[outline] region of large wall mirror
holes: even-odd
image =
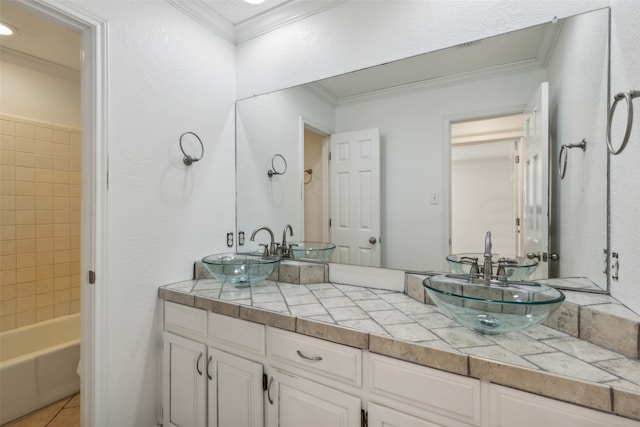
[[[538,278],[561,277],[582,286],[608,290],[606,269],[608,252],[608,156],[605,140],[609,85],[609,9],[602,9],[279,91],[237,101],[237,230],[247,236],[260,225],[272,228],[278,241],[288,223],[295,232],[289,241],[334,241],[338,246],[331,261],[414,271],[448,270],[445,258],[450,253],[483,252],[485,231],[492,231],[494,251],[506,256],[525,255],[528,251],[523,236],[534,232],[544,243],[539,252],[541,260]],[[529,134],[549,135],[541,144],[546,148],[531,157],[524,148]],[[246,239],[238,251],[258,250],[259,241]],[[286,173],[269,176],[267,171],[283,167],[286,160]],[[586,149],[561,147],[576,144],[585,139]],[[532,174],[540,179],[531,185]]]

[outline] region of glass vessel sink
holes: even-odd
[[[318,242],[312,242],[306,241],[304,242],[294,242],[292,249],[292,254],[294,259],[303,259],[319,261],[328,261],[330,258],[336,246],[332,243]]]
[[[266,256],[260,253],[224,253],[206,256],[202,260],[203,264],[214,277],[224,283],[229,283],[239,286],[251,286],[269,277],[278,266],[280,262],[280,256]]]
[[[500,261],[504,264],[506,276],[510,280],[524,280],[530,276],[536,269],[538,264],[536,260],[529,259],[525,257],[512,257],[514,258],[503,257],[497,254],[492,255],[493,274],[497,274]],[[469,274],[472,264],[476,261],[482,273],[484,258],[484,253],[461,253],[448,255],[446,259],[453,273]]]
[[[425,289],[435,304],[449,314],[461,324],[484,334],[494,334],[522,330],[542,322],[555,310],[561,305],[565,298],[564,294],[559,290],[535,282],[527,281],[494,280],[486,281],[481,275],[473,274],[445,274],[426,278],[423,282]]]

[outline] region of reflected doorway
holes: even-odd
[[[452,232],[451,253],[482,252],[485,232],[492,231],[493,252],[505,256],[521,256],[522,250],[520,222],[522,206],[522,174],[520,164],[522,140],[524,134],[523,115],[517,114],[457,122],[451,124],[451,224]]]

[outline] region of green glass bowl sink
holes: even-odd
[[[523,330],[542,322],[563,303],[565,296],[560,290],[531,281],[484,280],[481,275],[471,274],[445,274],[426,278],[423,282],[425,289],[435,304],[450,315],[461,324],[484,334],[495,334]]]
[[[320,261],[328,261],[330,258],[336,246],[332,243],[306,241],[304,242],[293,242],[292,250],[293,258],[296,259]]]
[[[202,259],[203,264],[208,271],[216,278],[222,282],[233,284],[239,286],[250,286],[260,282],[270,276],[274,270],[278,267],[280,260],[280,256],[265,256],[260,253],[222,253],[207,256]]]
[[[534,259],[529,259],[525,257],[503,257],[497,254],[492,255],[493,274],[497,273],[500,260],[504,263],[506,276],[510,280],[526,280],[536,269],[539,263]],[[452,272],[464,274],[470,273],[471,267],[476,259],[481,273],[484,262],[484,253],[461,253],[448,255],[446,259]]]

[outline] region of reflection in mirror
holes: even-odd
[[[331,261],[418,271],[447,270],[445,258],[451,251],[482,252],[486,228],[493,228],[495,247],[507,257],[525,253],[522,230],[533,229],[547,241],[537,254],[550,277],[582,277],[606,289],[604,249],[608,248],[607,213],[607,152],[604,143],[608,93],[608,67],[609,9],[604,9],[544,24],[284,90],[241,100],[237,102],[237,230],[247,233],[262,225],[270,226],[278,236],[287,223],[293,225],[294,241],[335,241],[337,231],[349,228],[354,231],[353,243],[339,241]],[[532,170],[545,165],[550,172],[540,173],[542,186],[550,191],[546,199],[539,184],[526,189],[527,164],[501,166],[508,171],[505,177],[487,176],[498,171],[489,163],[472,166],[486,174],[464,185],[466,206],[460,208],[458,168],[469,156],[487,160],[494,155],[524,160],[527,134],[542,133],[540,107],[526,108],[544,82],[548,82],[548,152]],[[561,145],[578,142],[584,138],[591,143],[589,151],[573,153],[565,180],[558,180],[556,159]],[[288,174],[269,179],[263,171],[269,169],[273,153],[281,153],[288,161]],[[525,222],[534,211],[548,221],[548,226]],[[503,127],[482,130],[481,126],[507,120]],[[494,154],[497,145],[509,146],[509,154]],[[367,160],[368,164],[347,169],[347,163]],[[511,189],[509,200],[497,200],[499,193]],[[525,202],[530,198],[537,203],[528,215]],[[249,242],[238,250],[256,250],[251,245],[265,242]],[[559,261],[551,261],[550,254],[558,254]],[[471,151],[460,153],[459,148],[466,146]]]

